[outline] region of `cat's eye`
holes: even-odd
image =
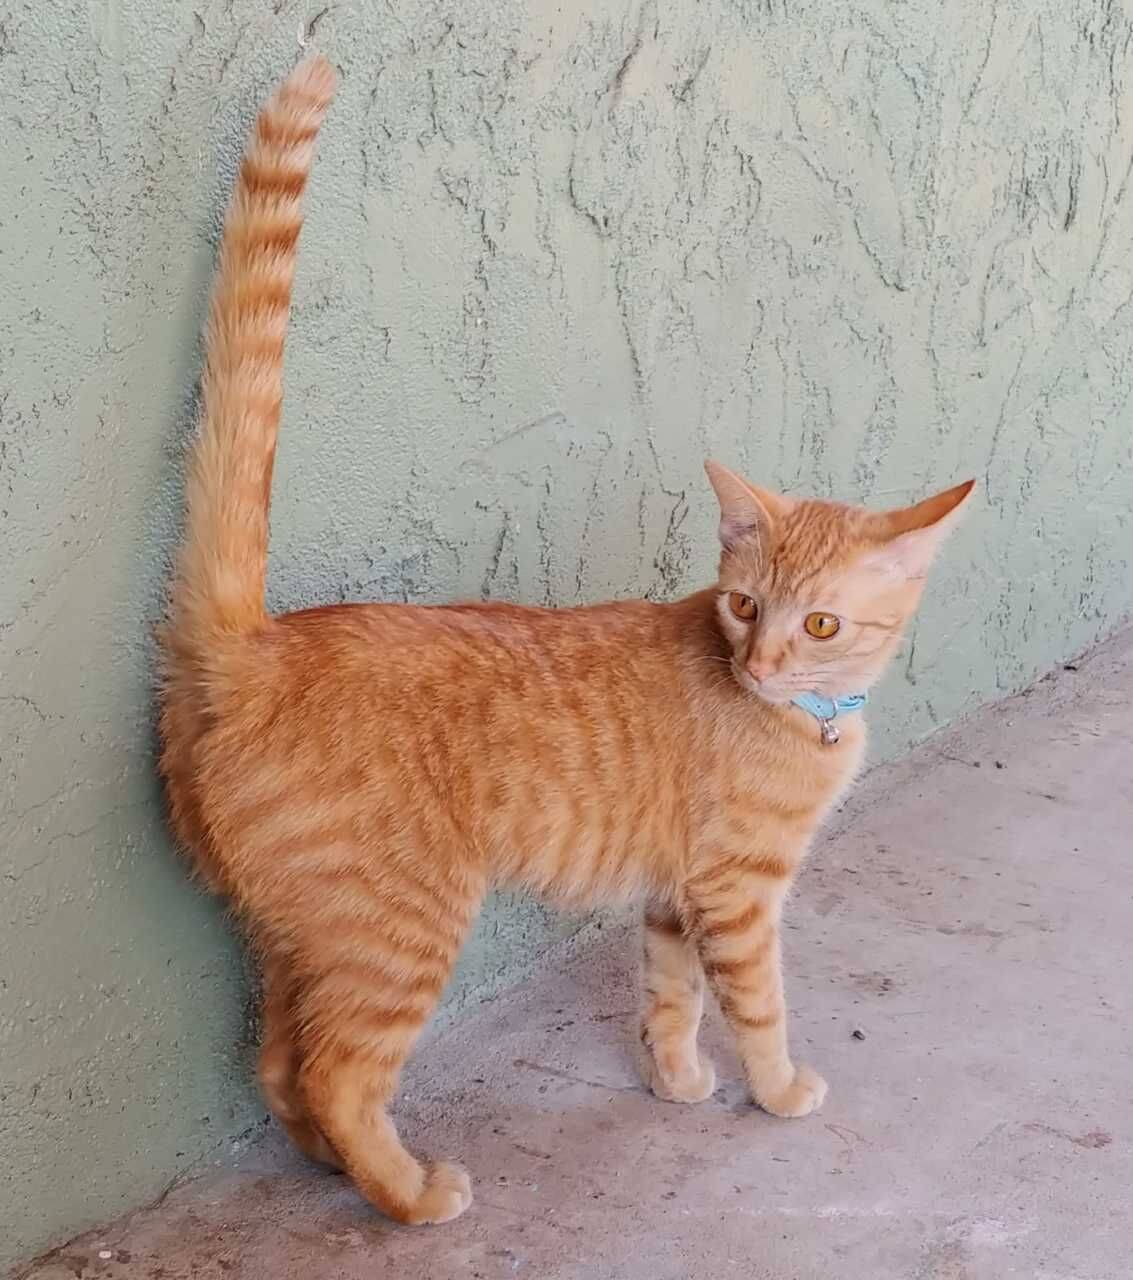
[[[756,618],[758,610],[756,603],[751,597],[739,592],[732,592],[729,596],[729,605],[734,616],[743,621],[751,621]]]
[[[809,635],[817,639],[827,639],[833,637],[840,629],[840,620],[837,616],[821,612],[815,612],[808,615],[804,621],[804,628]]]

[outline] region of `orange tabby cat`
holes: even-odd
[[[421,1164],[404,1149],[386,1112],[405,1058],[438,999],[489,885],[523,885],[564,903],[607,903],[634,895],[645,903],[645,1005],[641,1029],[645,1077],[660,1098],[694,1103],[713,1092],[714,1069],[696,1048],[706,977],[732,1028],[754,1101],[777,1116],[804,1116],[823,1102],[825,1081],[789,1057],[777,933],[782,902],[815,829],[860,766],[865,738],[860,715],[839,717],[840,739],[794,697],[861,693],[877,679],[917,603],[931,558],[972,487],[967,483],[906,510],[884,513],[766,493],[713,462],[707,470],[721,506],[718,584],[671,605],[632,601],[561,610],[483,604],[434,607],[346,604],[270,618],[264,606],[269,490],[281,403],[282,358],[304,187],[336,77],[317,57],[295,70],[259,116],[227,218],[209,321],[201,423],[187,482],[187,522],[163,644],[162,763],[174,827],[210,886],[228,896],[263,962],[265,1032],[259,1074],[269,1105],[304,1152],[345,1169],[368,1200],[402,1223],[445,1222],[470,1205],[469,1177],[452,1163]]]

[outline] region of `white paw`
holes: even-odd
[[[815,1071],[805,1064],[797,1067],[792,1080],[787,1086],[765,1094],[762,1090],[755,1090],[755,1102],[765,1110],[778,1117],[791,1118],[802,1117],[816,1110],[822,1105],[827,1093],[827,1082]]]
[[[663,1067],[657,1060],[658,1055],[647,1045],[642,1045],[640,1057],[640,1067],[643,1080],[657,1097],[665,1101],[691,1104],[703,1101],[714,1093],[716,1080],[713,1062],[702,1054],[692,1061],[685,1057],[669,1056]]]
[[[458,1165],[447,1162],[438,1162],[428,1167],[425,1186],[407,1218],[412,1225],[437,1224],[452,1220],[464,1212],[472,1202],[471,1184],[468,1174]]]

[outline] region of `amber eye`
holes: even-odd
[[[750,597],[742,593],[734,592],[729,595],[729,603],[731,610],[736,617],[744,621],[753,621],[758,613],[756,602]]]
[[[840,618],[827,613],[816,612],[808,615],[804,622],[804,627],[808,634],[814,638],[821,639],[827,639],[833,637],[840,628]]]

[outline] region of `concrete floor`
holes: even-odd
[[[715,1096],[697,1108],[661,1104],[638,1087],[633,1066],[636,941],[616,923],[557,955],[534,977],[425,1044],[408,1076],[399,1120],[419,1152],[462,1158],[474,1176],[476,1200],[464,1218],[439,1228],[398,1229],[368,1211],[344,1179],[304,1166],[271,1131],[147,1209],[74,1243],[19,1274],[39,1280],[360,1280],[365,1277],[695,1280],[730,1276],[782,1280],[1129,1280],[1133,1268],[1133,638],[1131,634],[869,778],[815,852],[790,910],[786,946],[795,1048],[827,1074],[832,1090],[823,1112],[802,1121],[778,1121],[749,1107],[726,1035],[715,1013],[704,1030],[722,1082]]]

